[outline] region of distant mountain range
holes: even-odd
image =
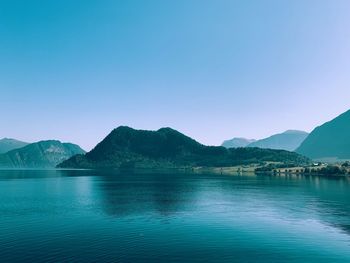
[[[221,145],[227,148],[250,147],[255,147],[267,149],[277,149],[291,151],[295,151],[305,139],[308,135],[308,133],[303,131],[293,130],[288,130],[282,133],[273,135],[267,138],[259,140],[240,138],[234,138],[231,140],[224,141]]]
[[[297,152],[314,159],[350,159],[350,110],[332,120],[314,129],[307,138],[300,146],[297,150]]]
[[[29,143],[24,142],[13,139],[5,138],[4,139],[0,139],[0,154],[5,153],[12,150],[16,149],[21,148],[29,144]]]
[[[240,138],[232,138],[234,139],[227,140],[223,142],[221,146],[225,147],[226,148],[234,148],[245,147],[250,144],[256,141],[257,140],[252,139]]]
[[[350,110],[330,121],[316,128],[309,134],[303,131],[289,130],[283,133],[274,135],[264,139],[255,141],[246,145],[247,140],[243,139],[235,138],[232,140],[225,141],[222,145],[228,148],[231,147],[254,147],[274,149],[281,149],[289,151],[294,151],[315,160],[322,160],[330,162],[334,161],[349,160],[350,158]]]
[[[308,133],[303,131],[293,130],[288,130],[284,132],[279,134],[276,134],[264,139],[258,140],[247,145],[247,147],[257,147],[262,148],[277,149],[281,149],[289,151],[295,151],[306,138],[308,135]]]
[[[156,131],[136,130],[125,126],[121,126],[115,129],[91,151],[87,153],[77,145],[51,140],[28,144],[14,139],[0,139],[0,168],[51,168],[55,167],[70,168],[163,168],[194,167],[202,166],[207,167],[220,167],[267,162],[280,162],[292,164],[300,164],[309,162],[308,158],[315,159],[335,160],[350,159],[350,109],[336,118],[316,128],[309,134],[303,131],[291,130],[262,139],[257,141],[243,138],[235,138],[226,141],[220,146],[205,146],[177,131],[170,128],[163,128]]]
[[[60,141],[52,140],[47,141],[42,141],[35,143],[29,144],[21,148],[8,151],[7,153],[0,154],[0,168],[54,168],[58,164],[67,159],[77,154],[83,154],[86,152],[77,145],[69,143],[61,143]]]
[[[163,128],[156,131],[136,130],[125,126],[121,126],[114,130],[101,142],[92,150],[84,155],[76,155],[57,166],[61,168],[164,168],[187,167],[196,167],[200,166],[211,167],[221,167],[264,162],[286,162],[295,164],[308,163],[308,159],[296,153],[281,150],[277,150],[253,148],[233,148],[229,149],[219,146],[205,146],[177,131],[170,128]]]

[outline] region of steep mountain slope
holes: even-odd
[[[350,110],[332,120],[316,128],[312,131],[308,137],[300,146],[297,150],[297,152],[305,155],[315,159],[320,158],[331,158],[346,159],[350,159]]]
[[[255,140],[254,139],[238,138],[234,138],[230,140],[226,140],[222,143],[221,147],[222,146],[226,148],[234,148],[245,147],[251,143],[255,142]]]
[[[12,150],[21,148],[29,144],[29,143],[24,142],[13,139],[5,138],[0,140],[0,154],[5,153]]]
[[[54,168],[58,164],[67,159],[77,154],[82,154],[86,152],[78,146],[70,143],[62,143],[53,139],[48,141],[42,141],[35,143],[33,143],[19,149],[16,149],[0,155],[0,168]]]
[[[70,168],[129,168],[133,167],[140,168],[160,168],[183,167],[206,166],[233,166],[233,165],[254,163],[262,161],[275,161],[299,163],[308,161],[308,159],[297,154],[285,151],[281,151],[252,148],[227,149],[223,147],[205,146],[171,128],[163,128],[156,131],[135,130],[129,127],[121,126],[113,131],[91,151],[85,155],[77,155],[62,163],[57,167]]]
[[[308,135],[309,134],[303,131],[291,130],[289,130],[285,132],[280,134],[276,134],[264,139],[258,140],[248,145],[247,147],[256,147],[263,148],[276,149],[280,149],[289,151],[293,151],[296,150],[305,139]]]

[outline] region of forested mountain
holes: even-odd
[[[77,155],[60,164],[58,167],[69,168],[156,168],[189,167],[202,166],[218,167],[231,166],[242,164],[247,164],[270,161],[294,163],[296,164],[308,162],[308,159],[298,154],[286,151],[254,148],[236,148],[226,149],[225,147],[207,146],[203,145],[179,132],[170,128],[163,128],[156,131],[136,130],[125,126],[121,126],[114,130],[101,142],[91,151],[84,155]]]

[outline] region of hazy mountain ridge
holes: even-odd
[[[297,152],[305,155],[311,158],[316,159],[326,158],[333,159],[331,158],[340,159],[350,159],[350,110],[345,112],[332,120],[327,122],[320,126],[315,128],[297,150]]]
[[[69,143],[62,143],[56,140],[49,140],[47,141],[42,141],[35,143],[29,144],[21,148],[13,150],[3,154],[0,154],[0,168],[54,168],[58,164],[67,159],[77,154],[82,154],[86,152],[77,145]]]
[[[12,150],[21,148],[29,144],[29,143],[21,141],[14,139],[6,138],[4,138],[0,140],[0,154],[5,153]]]
[[[136,130],[125,126],[121,126],[114,130],[92,150],[84,155],[77,155],[58,165],[58,167],[67,168],[121,168],[125,167],[148,168],[194,167],[197,166],[203,166],[220,167],[254,163],[266,161],[274,161],[300,163],[305,163],[310,160],[298,154],[280,150],[249,148],[228,149],[220,146],[205,146],[177,131],[170,128],[163,128],[156,131]]]
[[[226,148],[234,148],[245,147],[251,143],[255,142],[257,140],[253,139],[239,138],[235,137],[235,138],[228,140],[226,140],[220,145]]]
[[[308,133],[303,131],[295,130],[287,130],[285,132],[273,135],[269,137],[259,140],[256,141],[246,146],[249,147],[256,147],[263,148],[276,149],[280,149],[290,151],[295,151],[307,137]]]

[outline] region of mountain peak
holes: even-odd
[[[5,141],[17,141],[17,140],[10,138],[5,137],[1,139],[0,138],[0,142]]]
[[[297,130],[287,130],[285,132],[273,135],[269,137],[259,140],[256,141],[248,145],[247,147],[257,147],[261,148],[278,149],[292,151],[296,150],[305,139],[308,135],[306,132]]]
[[[161,132],[174,132],[178,133],[180,132],[170,127],[163,127],[159,129],[156,131]]]
[[[119,126],[112,131],[113,132],[121,132],[130,131],[134,131],[136,130],[128,126]]]
[[[12,150],[21,148],[29,144],[27,142],[23,142],[15,139],[9,138],[4,138],[0,140],[0,154],[5,153]]]

